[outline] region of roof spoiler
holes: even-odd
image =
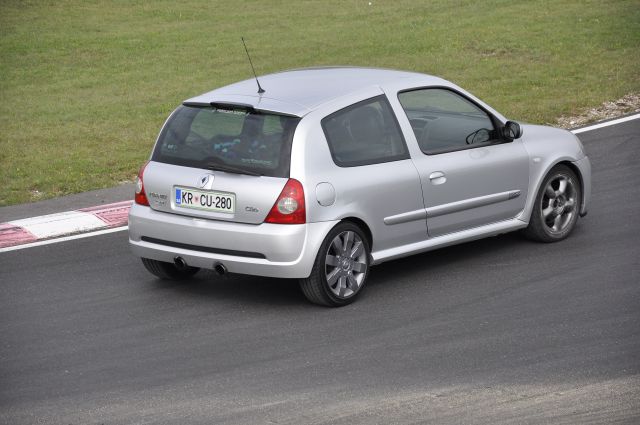
[[[210,106],[217,109],[228,110],[242,110],[251,113],[263,113],[301,118],[298,115],[285,113],[278,111],[274,111],[266,109],[258,108],[250,104],[238,102],[231,102],[217,101],[206,103],[184,101],[186,102],[181,103],[185,106],[190,106],[199,107]]]

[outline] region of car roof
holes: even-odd
[[[322,105],[340,97],[372,87],[380,86],[405,79],[419,80],[421,85],[441,85],[448,82],[440,78],[420,73],[376,68],[346,67],[319,67],[315,68],[296,69],[260,76],[258,78],[265,92],[260,95],[254,78],[234,83],[186,100],[183,104],[207,105],[213,102],[249,105],[257,109],[299,116],[303,116]]]

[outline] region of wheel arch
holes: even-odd
[[[364,220],[359,218],[350,216],[345,218],[341,219],[341,222],[348,222],[352,223],[360,228],[365,234],[368,243],[370,248],[372,247],[373,241],[372,233],[369,227]]]
[[[372,257],[369,251],[365,270],[344,269],[338,264],[334,263],[335,271],[341,269],[342,275],[337,275],[340,279],[344,278],[350,282],[359,282],[359,286],[351,296],[339,290],[337,294],[332,286],[337,282],[328,283],[325,267],[325,262],[329,255],[328,251],[333,243],[335,237],[345,232],[345,227],[349,233],[358,232],[369,245],[372,239],[371,230],[364,220],[351,216],[347,216],[334,223],[329,229],[324,237],[324,241],[317,252],[316,259],[308,277],[300,279],[300,287],[305,296],[310,302],[324,306],[337,307],[351,303],[360,292],[365,280],[372,262]],[[359,273],[362,279],[355,277],[351,280],[347,277],[346,272],[350,277],[353,270]],[[353,289],[350,283],[343,283]],[[347,295],[347,298],[339,298],[343,295]],[[350,262],[350,269],[354,262]]]
[[[586,179],[584,173],[589,173],[588,179],[590,179],[590,165],[587,169],[589,171],[585,171],[585,169],[579,167],[576,162],[566,160],[558,163],[565,165],[571,169],[575,173],[579,180],[580,188],[582,196],[580,205],[579,216],[582,217],[586,216],[587,212],[587,208],[590,196],[590,180]],[[585,159],[588,164],[588,159],[585,158]],[[584,162],[584,160],[580,162]]]
[[[584,192],[585,188],[584,177],[580,169],[576,166],[574,162],[567,158],[563,158],[555,162],[550,164],[540,176],[536,184],[534,193],[532,193],[531,202],[525,210],[527,214],[521,216],[523,220],[526,216],[526,222],[530,221],[533,210],[533,205],[538,193],[540,190],[545,178],[556,166],[561,165],[567,166],[570,170],[574,172],[578,178],[582,195],[583,194],[580,207],[581,211],[585,201]]]

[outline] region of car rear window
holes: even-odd
[[[173,113],[161,132],[152,157],[153,161],[189,167],[228,170],[275,177],[289,177],[291,143],[299,118],[263,112],[240,106],[227,106],[221,107],[207,106],[203,107],[182,105]]]

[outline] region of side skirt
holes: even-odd
[[[526,227],[527,223],[515,218],[498,222],[483,226],[465,230],[436,237],[410,244],[378,251],[372,253],[372,265],[376,265],[388,261],[444,247],[497,235],[521,229]]]

